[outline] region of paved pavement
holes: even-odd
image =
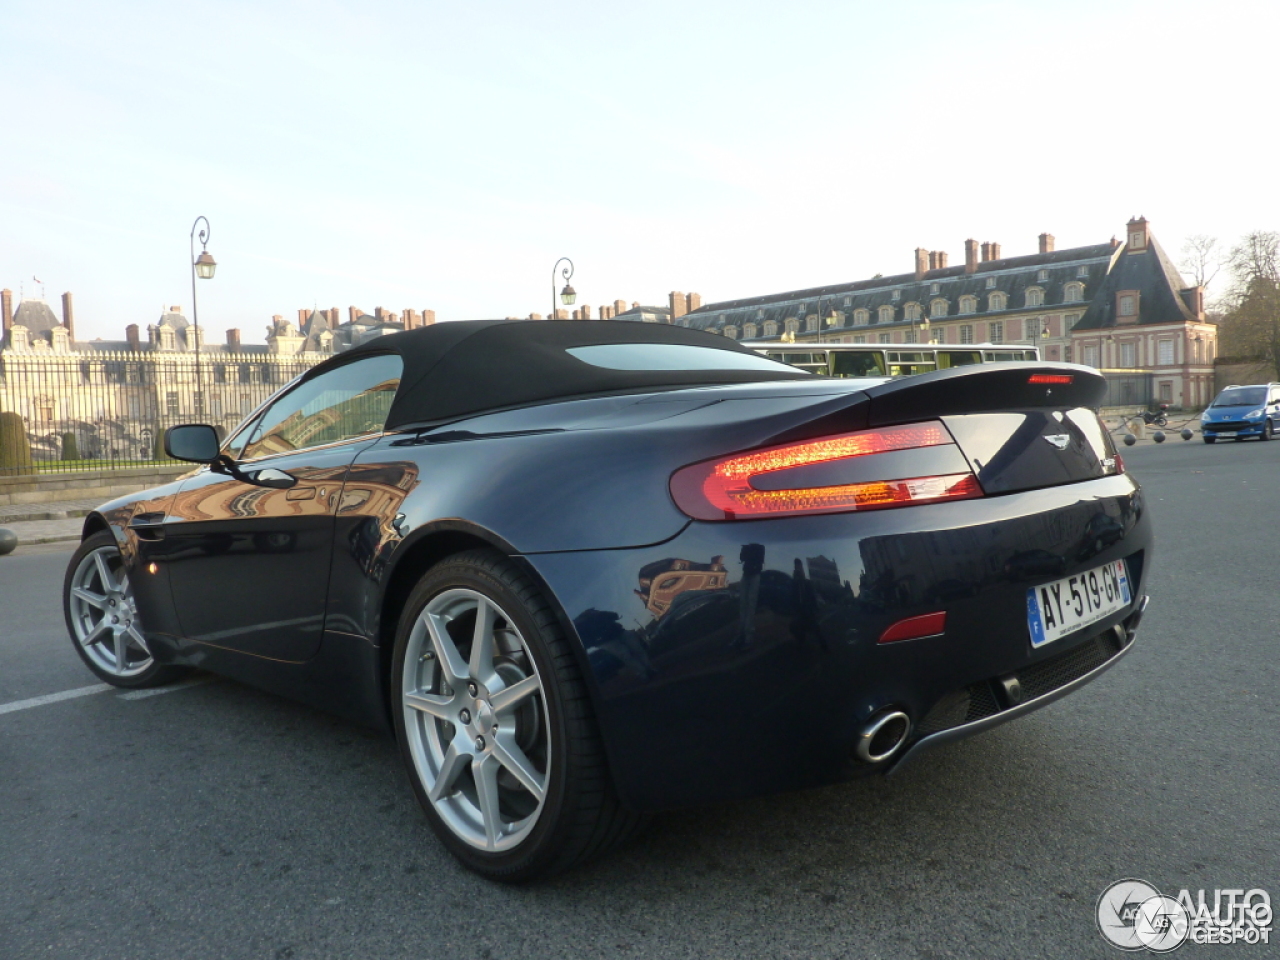
[[[1159,541],[1149,587],[1153,600],[1136,648],[1123,663],[1081,692],[1018,722],[941,750],[895,777],[663,815],[641,839],[616,855],[548,885],[508,890],[458,869],[426,827],[389,742],[339,720],[230,681],[208,682],[141,699],[101,690],[0,715],[0,956],[8,960],[412,958],[880,958],[930,960],[951,957],[1119,958],[1093,927],[1095,902],[1107,884],[1137,876],[1165,891],[1262,887],[1280,901],[1280,657],[1275,656],[1280,619],[1273,512],[1280,443],[1194,444],[1130,449],[1125,462],[1144,482]],[[0,705],[97,686],[66,640],[56,595],[71,544],[50,544],[0,559]],[[1274,947],[1184,945],[1177,957],[1274,957]],[[689,730],[714,750],[720,730]]]

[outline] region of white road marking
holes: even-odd
[[[14,712],[62,701],[109,691],[117,688],[107,684],[97,684],[91,686],[83,687],[0,705],[0,714]]]
[[[180,683],[167,686],[130,691],[118,694],[118,699],[133,701],[139,700],[154,696],[180,691],[217,680],[217,677],[202,677]]]

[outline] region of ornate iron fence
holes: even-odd
[[[263,354],[210,354],[201,358],[198,383],[193,355],[153,356],[133,353],[46,355],[0,352],[0,431],[9,431],[0,447],[0,475],[129,468],[165,460],[162,445],[163,429],[179,423],[204,422],[226,434],[276,390],[318,362]],[[7,413],[21,418],[22,441],[14,438],[19,422]]]

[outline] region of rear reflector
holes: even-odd
[[[1046,385],[1069,384],[1073,383],[1074,375],[1042,374],[1032,374],[1028,380],[1028,384],[1042,384]]]
[[[944,610],[932,613],[904,619],[894,624],[884,631],[878,640],[878,644],[884,644],[944,634],[947,614]]]
[[[814,464],[865,457],[873,464],[876,454],[954,444],[952,436],[940,422],[933,421],[858,432],[817,440],[768,448],[690,465],[674,473],[669,486],[676,505],[687,515],[696,519],[714,521],[842,512],[981,497],[983,491],[972,472],[920,477],[886,477],[862,482],[828,486],[787,489],[756,489],[751,480],[759,476]]]

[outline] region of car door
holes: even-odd
[[[380,435],[403,369],[398,355],[362,357],[299,382],[275,400],[224,448],[241,477],[207,468],[186,481],[172,500],[165,526],[163,551],[183,635],[194,641],[284,661],[300,662],[316,654],[323,631],[336,513],[346,472],[357,453]],[[296,482],[286,487],[263,486],[248,479],[266,470],[281,471]]]

